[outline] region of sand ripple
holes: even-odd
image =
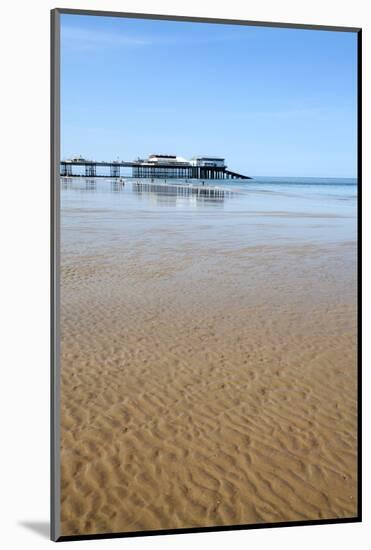
[[[160,261],[143,244],[133,256],[129,249],[119,257],[86,255],[86,261],[63,257],[62,306],[62,534],[77,534],[348,517],[356,515],[356,362],[354,276],[339,268],[344,262],[344,249],[325,251],[311,247],[302,251],[277,249],[234,251],[231,263],[228,250],[208,254],[203,250],[164,251]]]

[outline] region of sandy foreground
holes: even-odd
[[[145,236],[134,244],[93,255],[88,250],[79,255],[62,254],[61,325],[61,466],[61,526],[63,535],[87,534],[352,517],[357,513],[356,369],[356,301],[355,244],[230,247],[188,240],[180,246],[173,235],[164,234],[155,247]]]

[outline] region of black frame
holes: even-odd
[[[57,542],[81,540],[119,538],[175,534],[240,530],[362,522],[362,28],[304,24],[280,23],[257,21],[149,14],[145,13],[131,13],[90,10],[56,8],[51,11],[51,168],[51,347],[51,430],[50,434],[51,446],[51,525],[50,532],[51,540]],[[60,398],[59,377],[60,373],[59,364],[59,278],[60,206],[59,183],[60,143],[60,18],[63,14],[160,20],[251,26],[257,26],[317,30],[325,30],[337,32],[353,32],[357,34],[357,330],[357,411],[358,415],[357,436],[357,516],[348,518],[293,521],[270,523],[173,529],[63,536],[59,534],[60,490],[60,466],[59,447],[60,441],[59,414]]]

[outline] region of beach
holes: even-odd
[[[220,526],[356,517],[357,513],[357,357],[356,186],[339,182],[254,181],[213,190],[181,190],[175,183],[125,182],[79,178],[61,180],[61,310],[61,535],[71,535]]]

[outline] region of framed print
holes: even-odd
[[[63,540],[361,521],[360,388],[360,338],[361,116],[361,29],[58,9],[52,11],[52,450],[52,539]]]

